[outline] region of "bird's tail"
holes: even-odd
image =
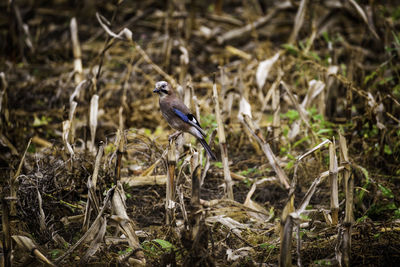
[[[199,139],[201,138],[198,139],[206,151],[208,155],[212,160],[216,160],[216,157],[209,146],[205,140],[206,139]]]

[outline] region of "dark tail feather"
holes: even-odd
[[[206,151],[208,155],[212,160],[216,160],[216,156],[213,153],[211,149],[207,143],[204,139],[198,139]]]

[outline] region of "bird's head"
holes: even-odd
[[[165,81],[160,81],[156,83],[155,88],[153,91],[153,93],[156,93],[160,95],[160,97],[162,97],[173,94],[173,91],[170,85]]]

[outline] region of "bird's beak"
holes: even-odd
[[[161,91],[157,88],[156,87],[153,91],[153,93],[159,93]]]

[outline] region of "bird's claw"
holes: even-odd
[[[169,135],[168,139],[170,143],[172,140],[176,140],[177,137],[183,133],[180,131],[178,131],[173,134]]]

